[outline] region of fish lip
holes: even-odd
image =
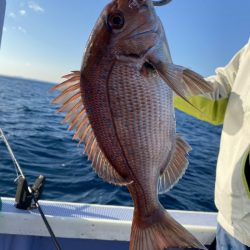
[[[145,34],[151,33],[154,34],[152,33],[157,33],[157,29],[149,29],[151,30],[147,30],[139,33],[133,34],[126,38],[128,39],[125,40],[131,39],[136,37],[141,36]]]
[[[152,27],[151,25],[150,29],[147,29],[139,33],[134,32],[133,31],[131,35],[126,38],[127,39],[125,40],[130,39],[140,36],[150,33],[155,34],[159,33],[160,28],[158,24],[156,24]]]

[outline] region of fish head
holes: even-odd
[[[115,0],[107,7],[106,25],[109,31],[111,36],[110,43],[110,47],[116,55],[125,55],[137,57],[142,57],[150,48],[156,44],[158,38],[159,26],[159,21],[154,9],[154,7],[151,0]]]
[[[122,57],[138,58],[142,58],[151,48],[155,46],[162,37],[161,35],[163,31],[161,23],[155,11],[153,4],[151,0],[114,0],[106,6],[100,15],[100,16],[90,37],[85,56],[85,65],[90,62],[86,61],[87,58],[92,57],[94,61],[103,56],[115,59]]]

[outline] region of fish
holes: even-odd
[[[51,102],[61,105],[58,111],[67,113],[63,121],[69,124],[69,130],[75,130],[74,138],[85,144],[84,152],[92,163],[92,167],[100,178],[109,183],[127,187],[133,199],[134,209],[130,240],[130,250],[160,250],[171,247],[207,249],[198,240],[181,225],[173,219],[159,202],[158,194],[167,192],[175,185],[184,174],[188,165],[188,153],[191,149],[190,145],[176,132],[176,123],[173,102],[174,93],[188,101],[186,97],[211,92],[211,88],[199,74],[185,67],[173,64],[170,53],[164,29],[151,0],[113,0],[104,8],[99,17],[88,40],[80,70],[72,72],[64,76],[64,81],[51,89],[62,92]]]

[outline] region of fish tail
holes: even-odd
[[[130,250],[163,250],[169,248],[184,248],[207,249],[198,240],[181,225],[176,221],[161,207],[151,214],[151,215],[144,218],[140,218],[135,212],[132,225],[130,244]]]

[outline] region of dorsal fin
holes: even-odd
[[[158,192],[160,193],[164,193],[166,192],[174,186],[184,174],[187,168],[188,164],[187,155],[191,148],[187,142],[182,139],[179,135],[175,135],[177,136],[175,150],[172,157],[170,161],[166,166],[161,176],[160,177],[158,184]]]
[[[64,76],[67,80],[57,85],[50,90],[55,91],[57,90],[62,92],[51,102],[54,104],[59,104],[62,106],[58,110],[58,112],[66,111],[67,113],[65,117],[64,122],[69,122],[69,130],[75,128],[76,132],[72,139],[79,139],[79,143],[83,142],[85,145],[85,149],[84,153],[88,154],[88,159],[92,161],[92,165],[98,176],[102,178],[106,181],[113,184],[118,185],[126,185],[130,183],[120,176],[114,168],[109,162],[100,148],[97,141],[88,118],[88,116],[81,97],[80,84],[80,71],[72,71],[72,73]]]

